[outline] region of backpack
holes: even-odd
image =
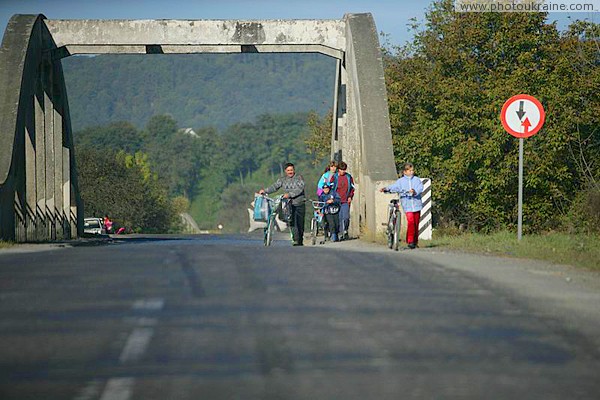
[[[325,207],[325,214],[336,214],[340,211],[340,207],[341,206],[332,204]]]
[[[254,221],[260,221],[264,222],[267,221],[270,213],[270,205],[268,201],[264,196],[260,195],[255,195],[254,204],[254,208],[253,217]]]
[[[281,203],[281,207],[279,215],[280,219],[285,222],[289,224],[292,220],[292,207],[291,200],[289,199],[283,199]]]

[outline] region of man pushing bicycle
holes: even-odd
[[[283,198],[290,199],[291,205],[291,217],[288,223],[292,232],[293,246],[303,246],[304,225],[305,217],[305,192],[304,194],[305,183],[303,177],[295,173],[295,165],[288,162],[285,166],[285,175],[277,179],[277,181],[265,189],[259,189],[258,194],[269,194],[277,191],[280,189],[284,191]]]

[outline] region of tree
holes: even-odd
[[[131,123],[122,121],[108,124],[109,125],[91,127],[84,129],[75,133],[74,137],[76,146],[82,146],[105,150],[116,151],[122,150],[131,153],[140,150],[142,141],[141,137],[137,129]]]
[[[308,124],[310,131],[310,135],[305,141],[307,150],[313,157],[312,161],[313,165],[321,165],[330,158],[331,150],[331,131],[333,115],[333,111],[331,109],[326,116],[322,118],[316,113],[309,113]]]
[[[78,149],[77,160],[78,179],[86,216],[101,216],[108,214],[118,226],[122,226],[133,232],[156,233],[169,232],[176,221],[174,211],[165,187],[156,179],[156,175],[148,172],[147,157],[141,153],[131,156],[124,152],[118,153],[103,151],[85,147]]]
[[[575,107],[589,127],[598,125],[598,92],[591,89],[598,86],[598,55],[592,56],[593,43],[582,43],[581,37],[561,37],[553,24],[545,24],[546,15],[541,13],[455,13],[452,0],[435,1],[427,14],[425,28],[416,34],[412,43],[386,58],[386,75],[395,155],[397,164],[412,160],[417,166],[419,175],[433,178],[434,214],[440,220],[466,224],[473,230],[489,230],[512,226],[516,221],[517,154],[518,142],[503,131],[498,118],[503,102],[514,94],[527,93],[538,97],[546,107],[547,119],[543,132],[525,141],[525,223],[528,230],[555,228],[560,217],[556,211],[557,199],[563,199],[580,189],[580,172],[573,168],[573,159],[569,154],[569,147],[576,143],[573,133],[577,131],[579,121],[566,114]],[[569,58],[577,57],[577,47],[585,45],[587,65],[575,73],[569,71]],[[563,99],[567,91],[580,98],[566,108]]]

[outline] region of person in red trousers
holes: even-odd
[[[414,166],[410,163],[405,163],[403,170],[403,176],[394,183],[385,188],[380,189],[381,193],[385,191],[399,193],[401,203],[407,219],[407,232],[406,241],[410,249],[416,248],[418,244],[420,214],[423,207],[421,196],[424,189],[421,179],[414,175]]]

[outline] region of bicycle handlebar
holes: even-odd
[[[314,209],[319,209],[324,207],[324,206],[328,203],[315,200],[310,200]]]
[[[283,199],[284,198],[284,194],[278,196],[274,198],[270,197],[265,193],[263,194],[257,193],[255,194],[261,196],[270,201],[274,201]]]
[[[395,191],[393,192],[388,189],[384,188],[383,189],[383,193],[396,193],[400,195],[411,195],[411,193],[410,192],[405,190],[397,191],[397,192]]]

